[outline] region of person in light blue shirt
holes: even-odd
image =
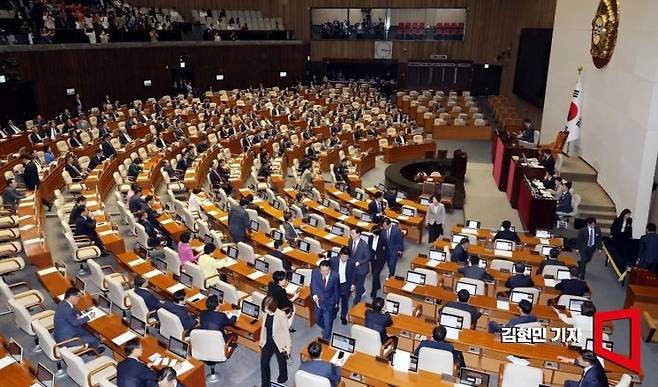
[[[44,148],[44,159],[46,164],[48,165],[55,161],[56,159],[54,155],[51,150],[49,145],[45,145]]]

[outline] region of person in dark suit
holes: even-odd
[[[297,231],[294,227],[291,221],[292,215],[288,210],[284,214],[284,221],[282,224],[284,231],[284,239],[292,246],[297,246],[298,241],[300,237]]]
[[[298,287],[294,294],[289,299],[286,289],[288,282],[286,272],[282,270],[278,270],[273,273],[272,280],[268,285],[268,291],[267,295],[274,297],[277,301],[278,308],[286,313],[289,321],[289,332],[295,332],[295,330],[291,328],[295,312],[294,303],[300,296],[301,288]]]
[[[81,213],[83,212],[86,207],[86,197],[83,195],[79,195],[81,196],[76,197],[74,206],[71,210],[68,222],[70,225],[74,225],[76,222]]]
[[[72,153],[67,153],[66,160],[65,169],[69,174],[74,181],[79,181],[83,179],[83,175],[75,159],[75,155]]]
[[[162,134],[163,133],[159,132],[157,133],[157,137],[154,142],[155,146],[159,148],[157,149],[162,149],[167,147],[167,142],[162,138]]]
[[[515,231],[511,231],[511,222],[508,220],[504,220],[501,225],[502,230],[500,230],[495,234],[494,240],[501,239],[513,241],[517,244],[521,242],[519,236]]]
[[[366,277],[369,271],[369,267],[371,258],[371,252],[367,242],[361,239],[361,234],[360,230],[356,228],[352,228],[350,232],[351,237],[348,243],[350,247],[350,258],[353,260],[355,269],[354,278],[355,291],[354,300],[354,305],[358,304],[361,300],[361,298],[365,292],[365,283]]]
[[[572,196],[569,190],[573,184],[571,182],[567,182],[560,185],[560,194],[559,194],[556,206],[556,212],[566,213],[570,213],[573,211],[572,202]]]
[[[34,161],[32,154],[26,153],[22,156],[24,165],[23,177],[25,184],[26,188],[31,191],[35,190],[40,186],[40,182],[37,165]]]
[[[475,307],[469,304],[470,294],[466,289],[461,289],[457,294],[457,302],[453,301],[449,301],[445,306],[465,311],[471,315],[471,325],[475,328],[477,321],[480,317],[482,313]]]
[[[384,206],[382,202],[382,198],[383,194],[380,190],[375,193],[375,197],[368,205],[368,211],[373,217],[377,217],[378,216],[384,212]]]
[[[572,267],[570,270],[570,279],[565,279],[556,284],[555,287],[556,290],[560,291],[560,295],[569,295],[582,297],[591,292],[586,282],[579,278],[579,271],[578,267]]]
[[[107,255],[104,245],[97,232],[96,231],[96,221],[91,216],[88,209],[84,207],[75,222],[75,234],[78,235],[87,236],[100,250],[103,255]]]
[[[419,356],[420,350],[423,348],[429,348],[442,350],[451,352],[453,355],[453,362],[460,367],[465,367],[465,361],[463,355],[461,351],[455,350],[452,344],[445,342],[445,338],[447,334],[447,331],[445,327],[440,325],[433,329],[432,338],[431,340],[427,339],[426,340],[422,340],[414,352],[414,356]]]
[[[17,191],[17,180],[10,178],[6,180],[6,188],[2,194],[3,204],[4,206],[12,209],[12,210],[16,209],[18,205],[18,201],[26,197]]]
[[[243,136],[241,140],[240,140],[243,152],[248,152],[251,148],[252,144],[248,137],[247,135]]]
[[[101,164],[105,160],[101,149],[96,149],[94,154],[90,159],[90,161],[87,168],[89,171],[93,170],[97,166]]]
[[[347,316],[349,308],[349,299],[351,295],[355,290],[355,279],[356,275],[355,258],[350,256],[350,251],[348,247],[342,247],[339,256],[330,259],[331,271],[338,274],[339,282],[340,304],[341,311],[340,312],[341,324],[346,325],[347,323]]]
[[[586,220],[587,226],[580,229],[577,238],[576,243],[579,253],[579,260],[580,278],[585,280],[586,270],[586,266],[591,260],[595,251],[600,247],[601,241],[601,230],[596,224],[596,219],[592,217],[588,217]]]
[[[336,314],[340,297],[340,286],[338,273],[332,271],[329,260],[324,260],[320,262],[319,268],[313,270],[310,284],[312,297],[315,304],[315,316],[316,322],[322,330],[322,336],[325,340],[329,340],[332,335],[332,327]]]
[[[543,179],[542,182],[543,185],[546,189],[555,190],[556,186],[556,180],[554,176],[554,172],[549,171],[547,170]]]
[[[149,219],[148,213],[144,210],[140,210],[134,215],[138,223],[143,227],[146,234],[148,238],[147,243],[149,248],[154,247],[161,246],[163,243],[170,247],[172,246],[172,242],[171,238],[159,232],[159,226],[154,225]],[[144,208],[150,208],[146,204]],[[156,222],[157,225],[157,219]]]
[[[529,119],[524,119],[523,121],[523,125],[524,127],[521,133],[518,134],[518,139],[521,141],[532,143],[534,142],[534,133],[535,129],[532,123]]]
[[[213,294],[206,298],[206,303],[205,301],[206,310],[200,312],[200,323],[199,325],[200,329],[220,331],[224,337],[227,341],[227,336],[224,328],[228,326],[234,326],[237,320],[237,315],[234,315],[229,318],[226,314],[218,309],[220,304],[217,296]]]
[[[57,304],[54,317],[54,326],[53,337],[56,342],[61,342],[72,338],[77,337],[90,346],[102,352],[105,349],[100,347],[100,340],[85,329],[82,326],[90,321],[90,316],[81,317],[76,309],[82,293],[76,288],[68,288],[64,295],[64,300]],[[64,346],[77,346],[81,344],[76,341],[72,341]]]
[[[523,299],[517,304],[521,312],[520,316],[514,318],[508,321],[508,323],[502,326],[498,323],[494,321],[489,321],[488,328],[489,333],[496,333],[501,332],[503,327],[510,328],[520,324],[524,324],[538,321],[537,318],[531,314],[533,305],[529,300]]]
[[[37,126],[33,126],[30,133],[29,138],[30,142],[34,145],[36,145],[41,144],[45,137],[42,134]]]
[[[150,312],[154,312],[158,310],[162,306],[162,302],[148,289],[148,280],[141,276],[136,276],[133,281],[135,294],[141,297],[144,301],[146,306]],[[157,318],[157,314],[154,314],[154,317]]]
[[[384,200],[387,202],[387,207],[393,209],[398,208],[399,206],[397,202],[397,189],[393,187],[385,191],[383,195]]]
[[[274,250],[269,251],[268,254],[274,257],[279,258],[282,262],[283,267],[285,271],[289,271],[292,269],[292,265],[290,263],[287,256],[283,253],[283,242],[279,240],[276,240],[273,242]]]
[[[307,351],[311,360],[301,362],[299,369],[312,374],[326,378],[329,380],[331,387],[337,387],[341,381],[341,368],[325,361],[321,360],[322,345],[318,341],[313,341],[307,346]]]
[[[468,254],[467,250],[469,245],[469,240],[465,237],[460,240],[460,241],[455,247],[452,252],[451,257],[452,262],[465,263],[468,261]]]
[[[240,205],[235,205],[230,208],[228,216],[228,223],[229,233],[234,243],[244,242],[249,231],[249,225],[250,219],[248,214],[245,209],[245,208],[249,203],[246,198],[241,198],[239,204]]]
[[[580,355],[575,359],[559,356],[558,357],[559,360],[564,363],[577,365],[583,368],[583,374],[581,377],[580,381],[566,380],[563,387],[607,387],[609,384],[605,371],[599,360],[597,355],[591,351],[587,350],[581,350]]]
[[[126,145],[133,141],[132,137],[127,133],[126,129],[124,129],[120,131],[119,136],[120,143],[125,146]]]
[[[525,264],[522,262],[516,262],[514,265],[514,269],[517,274],[510,276],[505,283],[505,286],[511,290],[518,287],[533,287],[534,283],[530,275],[524,275],[525,269]]]
[[[381,234],[381,228],[377,225],[371,230],[373,237],[371,248],[371,269],[372,277],[371,296],[373,299],[377,296],[377,292],[381,289],[381,273],[388,260],[388,247],[385,239]]]
[[[103,151],[103,155],[105,159],[108,159],[112,157],[116,156],[116,151],[110,141],[110,137],[106,135],[106,136],[102,138],[102,142],[101,147]]]
[[[179,318],[184,329],[189,332],[195,326],[196,322],[195,318],[188,311],[185,305],[185,291],[183,289],[176,291],[173,295],[173,301],[165,301],[161,307],[174,314]]]
[[[539,268],[538,272],[541,276],[545,267],[550,266],[565,266],[565,263],[561,261],[558,259],[559,255],[559,249],[555,248],[552,248],[549,252],[548,258],[541,262]]]
[[[365,326],[378,332],[380,336],[382,344],[389,339],[386,329],[394,324],[389,313],[384,310],[385,300],[380,297],[376,297],[372,303],[372,309],[365,312]],[[389,336],[393,341],[394,348],[397,348],[398,340],[398,336]]]
[[[401,131],[400,130],[394,140],[396,144],[401,145],[405,145],[406,143],[407,142],[403,132]]]
[[[476,255],[471,255],[468,261],[468,265],[464,267],[458,269],[458,272],[464,276],[462,277],[491,282],[495,279],[483,268],[479,267],[479,257]]]
[[[117,382],[119,386],[126,387],[157,387],[158,373],[151,369],[151,364],[145,364],[139,359],[143,354],[143,348],[139,338],[134,338],[124,343],[125,358],[117,364],[116,368],[117,372]]]
[[[404,250],[404,238],[398,226],[393,226],[391,220],[388,218],[384,218],[383,223],[383,229],[382,234],[386,241],[388,248],[388,262],[389,276],[395,276],[397,264],[398,260],[402,257]]]
[[[541,156],[539,160],[539,164],[545,168],[547,172],[554,173],[555,171],[555,165],[556,161],[552,155],[551,150],[547,149],[544,149]]]
[[[638,267],[658,273],[658,235],[656,232],[657,227],[653,222],[646,225],[646,234],[641,237],[639,243],[639,251],[637,265]]]

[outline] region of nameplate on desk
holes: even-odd
[[[256,280],[265,275],[266,274],[260,271],[254,271],[246,277],[252,280]]]
[[[112,339],[112,342],[117,345],[120,346],[124,344],[128,341],[138,336],[131,330],[128,331]]]
[[[49,268],[43,269],[37,272],[37,273],[39,276],[43,276],[52,273],[56,272],[59,270],[55,267],[51,267]]]
[[[322,205],[318,205],[316,208],[318,210],[323,210],[327,208],[328,207],[326,207]]]
[[[497,309],[504,310],[509,310],[509,303],[510,302],[506,301],[497,300],[497,306],[496,304]]]
[[[133,267],[141,264],[145,262],[145,260],[141,258],[139,258],[134,260],[133,260],[127,263],[130,267]]]
[[[325,238],[329,240],[333,240],[333,239],[338,236],[337,235],[330,233],[329,233],[325,235]]]
[[[544,285],[548,287],[555,287],[557,283],[557,281],[553,279],[544,278]]]
[[[40,243],[44,241],[42,238],[34,238],[32,239],[31,239],[24,241],[23,242],[24,245],[29,244]]]
[[[166,289],[168,292],[173,294],[174,293],[179,290],[182,290],[186,288],[186,286],[180,283],[176,283],[178,284],[173,285]]]
[[[284,247],[282,251],[284,254],[288,254],[293,251],[294,251],[294,248],[287,246],[289,247]]]
[[[96,201],[88,201],[86,204],[87,207],[89,207],[97,205],[99,203]]]
[[[418,284],[410,283],[405,283],[405,284],[402,288],[403,291],[408,292],[412,292],[416,289],[417,285]]]
[[[142,276],[147,279],[149,279],[158,275],[162,274],[159,270],[155,269],[143,274]]]
[[[426,264],[426,266],[434,268],[438,266],[440,262],[441,261],[435,260],[429,260]]]
[[[113,230],[107,230],[105,231],[99,232],[98,235],[100,236],[115,235],[115,231]]]
[[[187,300],[189,303],[193,303],[203,299],[207,297],[205,295],[201,293],[198,293],[188,298]]]
[[[24,215],[20,217],[19,216],[19,221],[23,221],[29,219],[33,217],[32,215]]]
[[[31,229],[36,226],[33,224],[28,224],[19,228],[21,232],[22,231],[27,231]]]
[[[404,215],[399,215],[397,218],[398,220],[405,221],[409,219],[409,217]]]
[[[16,360],[10,355],[6,355],[6,356],[0,359],[0,369],[2,369],[14,363],[16,363]]]
[[[26,201],[22,201],[19,205],[18,207],[27,207],[34,206],[34,202]]]
[[[359,221],[358,223],[357,221],[357,226],[363,228],[367,227],[369,224],[369,223],[361,221]]]
[[[160,222],[163,224],[168,224],[173,222],[175,221],[171,218],[167,218],[169,219],[166,219]]]

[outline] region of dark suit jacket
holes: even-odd
[[[25,182],[26,188],[29,190],[34,190],[38,187],[40,182],[39,179],[38,170],[36,165],[34,161],[29,161],[26,165],[23,173],[23,177]]]
[[[75,204],[70,213],[69,221],[69,224],[75,224],[78,218],[83,211],[85,207],[85,206]]]
[[[522,136],[521,135],[520,140],[528,142],[534,142],[534,133],[535,129],[532,125],[524,129]]]
[[[545,188],[554,190],[556,186],[555,178],[553,177],[548,178],[550,179],[543,179],[542,182]]]
[[[386,230],[382,230],[382,233],[380,234],[380,238],[383,236],[386,240],[389,250],[389,257],[394,257],[392,256],[397,255],[398,251],[404,251],[404,238],[400,230],[397,226],[391,226],[390,233],[390,238]]]
[[[116,151],[112,145],[109,141],[110,140],[107,140],[102,143],[102,148],[103,154],[106,159],[111,157],[116,156]]]
[[[459,309],[468,312],[471,316],[471,324],[474,325],[477,321],[481,315],[481,313],[478,309],[473,306],[469,304],[456,301],[451,301],[446,304],[447,308],[448,307]]]
[[[346,279],[345,283],[341,287],[339,269],[340,261],[340,257],[334,257],[330,259],[330,262],[332,273],[335,273],[338,279],[340,291],[341,295],[345,295],[350,293],[350,288],[355,282],[355,274],[357,273],[357,269],[355,266],[355,259],[351,257],[347,260],[345,274]]]
[[[357,274],[364,275],[368,273],[369,269],[369,265],[371,257],[371,251],[369,247],[366,242],[360,239],[357,243],[357,247],[354,251],[352,247],[353,245],[353,240],[349,239],[348,245],[351,249],[350,254],[350,259],[353,259],[355,268]],[[391,236],[395,235],[392,231]]]
[[[493,277],[485,271],[486,270],[478,266],[469,266],[471,265],[460,268],[458,271],[463,274],[464,277],[474,279],[486,281],[493,281]]]
[[[283,310],[284,309],[292,308],[292,303],[288,297],[285,289],[279,285],[272,282],[268,283],[268,295],[272,296],[276,299],[278,304],[278,308]]]
[[[463,355],[460,351],[454,349],[453,345],[449,343],[445,342],[438,342],[430,339],[421,341],[421,342],[414,352],[415,357],[419,355],[420,349],[425,348],[429,348],[443,350],[452,352],[453,356],[453,361],[461,367],[465,366]]]
[[[327,378],[329,380],[332,387],[335,387],[339,385],[341,380],[341,371],[340,367],[335,366],[331,363],[319,360],[302,361],[299,368],[299,369],[312,374],[323,377]]]
[[[238,205],[235,205],[230,208],[228,216],[228,225],[231,236],[236,237],[240,237],[244,238],[246,232],[249,228],[249,223],[250,219],[248,214],[245,209]]]
[[[233,315],[230,319],[224,312],[212,311],[205,310],[200,313],[200,329],[212,330],[216,330],[221,332],[225,335],[224,327],[228,326],[233,326],[237,320],[237,316]]]
[[[88,164],[88,170],[92,170],[97,166],[103,162],[103,159],[101,155],[100,157],[96,155],[95,155],[90,158],[89,166]]]
[[[509,320],[505,327],[509,328],[521,324],[529,323],[538,321],[536,317],[532,315],[522,315]]]
[[[513,241],[516,243],[520,243],[520,239],[517,233],[513,231],[509,230],[501,230],[496,233],[494,239],[501,239]]]
[[[78,318],[78,313],[67,301],[63,300],[57,304],[54,317],[54,329],[53,336],[56,342],[60,342],[73,337],[86,336],[91,334],[85,329],[81,327],[90,320],[87,317],[83,318]]]
[[[157,386],[158,372],[152,370],[147,367],[147,365],[140,361],[129,357],[117,364],[117,380],[118,386],[125,387],[153,387]]]
[[[658,271],[658,234],[654,233],[650,233],[641,237],[639,243],[639,261],[638,265],[643,268],[654,271],[654,272]]]
[[[531,277],[523,274],[516,274],[509,277],[505,284],[507,288],[513,289],[517,287],[533,287],[534,283]]]
[[[386,240],[384,236],[380,234],[378,238],[378,242],[375,250],[372,249],[372,246],[370,246],[372,260],[371,258],[371,265],[382,265],[387,262],[388,256],[388,246]]]
[[[180,320],[184,329],[188,331],[194,327],[195,320],[188,311],[186,307],[182,305],[179,305],[171,301],[165,301],[162,306],[166,310],[176,315]]]
[[[571,193],[567,191],[560,195],[558,199],[556,207],[556,211],[568,213],[572,211],[573,209],[571,202],[572,201],[572,197]]]
[[[384,209],[382,204],[377,202],[376,200],[372,200],[368,205],[368,212],[373,215],[376,215],[383,212]]]
[[[20,194],[15,190],[7,186],[4,191],[2,195],[3,203],[5,206],[9,206],[14,207],[17,205],[19,200],[25,197],[25,195]]]
[[[143,288],[135,288],[134,290],[137,295],[141,297],[144,301],[147,307],[150,312],[154,311],[158,309],[162,306],[161,301],[152,293],[148,290]]]
[[[551,172],[555,172],[555,159],[551,156],[547,157],[549,158],[539,161],[539,164],[543,166],[547,171]]]
[[[75,222],[76,231],[75,229],[76,235],[85,235],[93,238],[97,237],[96,228],[96,221],[88,217],[86,218],[82,216],[78,216]]]
[[[586,282],[582,280],[578,279],[565,279],[556,284],[555,289],[560,291],[562,295],[563,294],[583,297],[584,294],[591,292]]]
[[[82,176],[80,170],[76,167],[72,165],[68,164],[66,164],[65,167],[65,169],[69,174],[72,178],[81,178]]]
[[[608,385],[604,381],[600,381],[598,377],[597,378],[597,373],[596,369],[592,366],[582,377],[581,382],[565,381],[565,387],[607,387]]]
[[[397,206],[397,195],[396,191],[388,190],[384,192],[383,197],[385,201],[386,199],[389,208],[393,208]]]
[[[451,256],[451,260],[454,262],[460,262],[462,263],[467,262],[468,256],[468,254],[461,244],[458,244],[452,252]]]
[[[365,326],[378,332],[380,336],[382,343],[388,338],[386,328],[394,324],[393,323],[390,314],[377,312],[368,309],[365,313]]]
[[[129,210],[133,213],[135,213],[139,211],[143,208],[144,204],[144,202],[140,195],[136,194],[134,194],[130,199],[129,204],[128,202],[129,208]]]
[[[339,301],[340,286],[338,273],[332,270],[329,276],[327,286],[324,285],[320,268],[316,269],[313,269],[311,279],[311,295],[320,297],[319,298],[320,307],[325,310],[332,310]]]
[[[583,227],[579,230],[576,242],[576,246],[581,253],[582,254],[586,249],[588,244],[589,238],[589,227],[585,226],[587,227]],[[601,243],[601,231],[599,227],[595,225],[594,230],[594,248],[598,248]]]
[[[143,220],[139,219],[138,223],[143,226],[146,234],[147,234],[148,238],[148,247],[151,247],[156,246],[160,244],[160,240],[159,235],[155,228],[153,224],[147,220]]]

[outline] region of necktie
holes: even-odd
[[[594,234],[593,229],[590,228],[589,231],[588,247],[592,247],[594,244]]]
[[[389,226],[389,229],[387,231],[387,240],[390,240],[390,232],[391,230]]]
[[[324,287],[326,288],[328,284],[328,276],[325,276],[324,279]]]

